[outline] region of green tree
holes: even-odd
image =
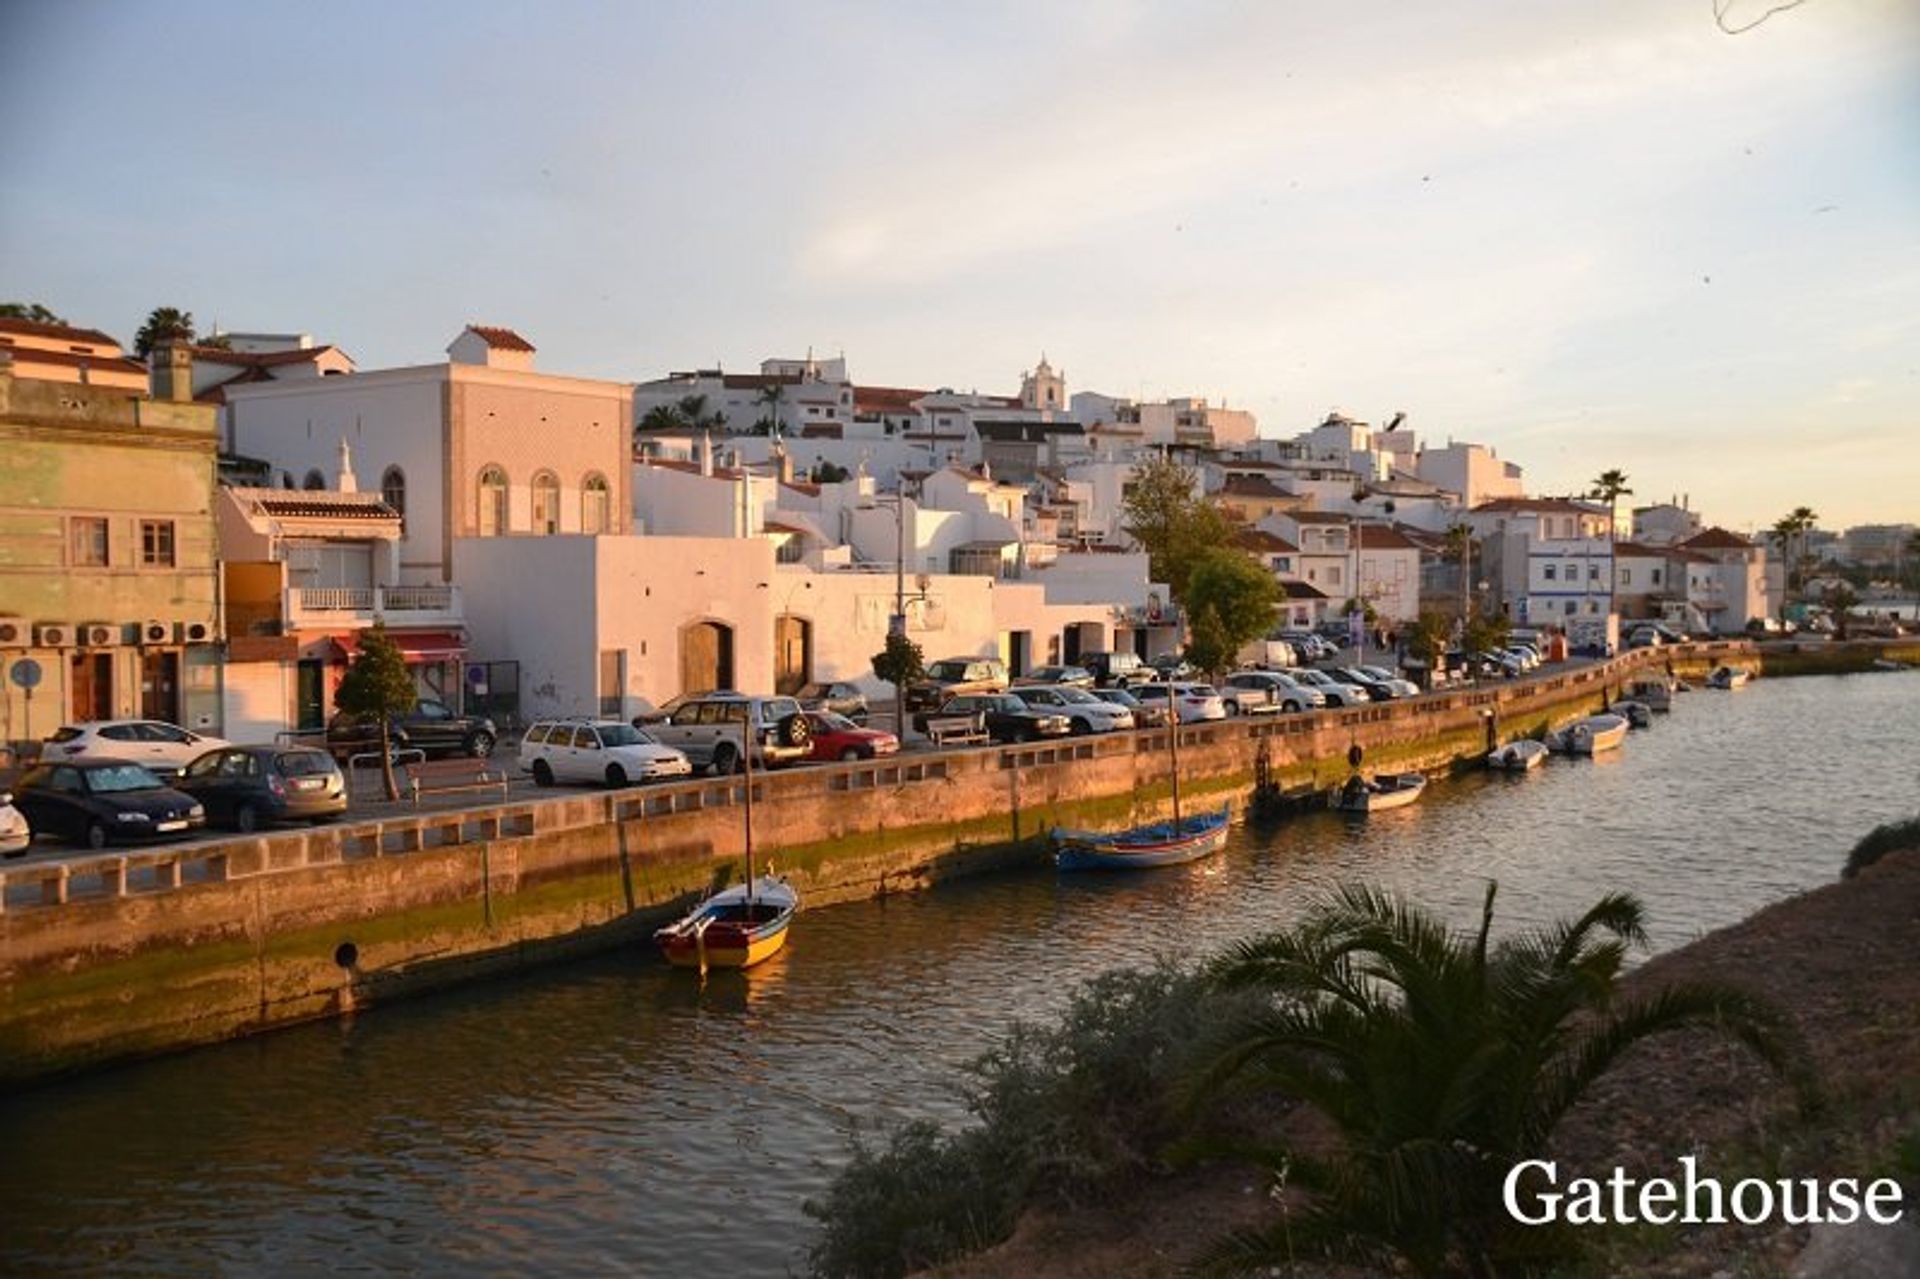
[[[765,410],[759,421],[768,427],[764,434],[779,435],[781,430],[781,409],[786,397],[783,383],[775,381],[763,386],[756,397]]]
[[[418,697],[413,675],[408,671],[400,648],[388,635],[383,625],[376,625],[361,634],[358,655],[342,679],[335,696],[336,704],[341,711],[378,720],[384,784],[388,800],[398,800],[399,791],[393,768],[390,720],[412,710]]]
[[[1477,615],[1468,620],[1462,643],[1469,652],[1496,652],[1507,647],[1511,633],[1511,621],[1503,614],[1496,613],[1488,615]]]
[[[650,408],[641,418],[636,428],[636,434],[643,432],[672,433],[686,429],[688,424],[676,406],[663,404]]]
[[[1274,629],[1281,588],[1272,574],[1251,557],[1241,552],[1217,546],[1196,561],[1187,588],[1187,603],[1195,622],[1188,648],[1188,660],[1209,673],[1227,669],[1242,646]]]
[[[903,634],[890,631],[883,651],[873,656],[872,665],[876,677],[902,689],[924,675],[924,660],[922,648]]]
[[[1232,520],[1197,492],[1192,472],[1172,461],[1161,457],[1138,465],[1127,480],[1123,501],[1123,528],[1149,555],[1149,574],[1152,580],[1166,582],[1174,598],[1188,603],[1188,586],[1194,570],[1205,557],[1228,544],[1234,532]]]
[[[708,396],[697,393],[682,397],[676,406],[685,426],[693,430],[724,430],[727,424],[724,411],[710,409]]]
[[[161,307],[152,311],[136,334],[134,340],[134,351],[141,359],[150,356],[156,347],[168,342],[193,342],[196,336],[192,314],[172,307]]]
[[[1780,548],[1785,565],[1788,591],[1793,592],[1803,587],[1809,558],[1810,533],[1817,524],[1819,516],[1809,507],[1801,506],[1776,521],[1769,532],[1769,538]]]
[[[1845,582],[1840,582],[1828,589],[1823,596],[1823,602],[1832,618],[1835,627],[1834,638],[1838,640],[1849,639],[1850,610],[1859,603],[1859,597],[1851,585]]]
[[[1246,1142],[1230,1148],[1309,1196],[1272,1228],[1231,1235],[1215,1244],[1207,1261],[1220,1273],[1287,1265],[1296,1252],[1323,1252],[1389,1269],[1398,1264],[1418,1274],[1502,1275],[1529,1270],[1574,1245],[1572,1233],[1519,1225],[1504,1210],[1501,1184],[1516,1162],[1543,1155],[1562,1116],[1635,1044],[1670,1031],[1698,1028],[1735,1038],[1813,1099],[1808,1053],[1788,1022],[1759,997],[1719,983],[1676,983],[1631,996],[1618,987],[1629,948],[1645,943],[1643,907],[1631,895],[1607,894],[1581,917],[1491,941],[1495,887],[1488,885],[1478,930],[1462,934],[1414,903],[1371,889],[1348,886],[1312,906],[1298,926],[1237,946],[1210,967],[1222,988],[1265,991],[1267,1004],[1230,1034],[1190,1089],[1198,1100],[1222,1100],[1241,1090],[1296,1099],[1325,1119],[1338,1139],[1311,1151]]]
[[[1628,485],[1628,475],[1623,471],[1617,468],[1604,471],[1594,480],[1590,496],[1605,502],[1611,516],[1617,516],[1617,500],[1624,495],[1630,495],[1634,492]],[[1612,521],[1614,537],[1618,538],[1617,518]]]
[[[40,303],[0,302],[0,318],[18,319],[38,323],[65,325],[68,321]]]
[[[1445,614],[1434,610],[1424,610],[1406,636],[1407,653],[1410,657],[1425,664],[1429,676],[1438,669],[1441,658],[1447,650],[1451,629],[1451,622]]]
[[[852,478],[852,473],[845,468],[827,460],[823,459],[816,462],[811,473],[812,480],[817,483],[842,483]]]

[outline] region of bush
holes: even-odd
[[[1891,852],[1920,848],[1920,816],[1913,819],[1880,825],[1859,841],[1850,852],[1842,874],[1842,879],[1850,879]]]
[[[1196,1051],[1251,1007],[1251,995],[1215,993],[1205,978],[1165,962],[1152,969],[1109,972],[1080,986],[1058,1025],[1049,1028],[1017,1023],[1005,1043],[972,1063],[966,1101],[979,1124],[949,1135],[922,1121],[894,1131],[881,1151],[860,1149],[823,1198],[804,1207],[822,1226],[809,1258],[813,1273],[825,1276],[895,1276],[988,1246],[1010,1233],[1022,1208],[1037,1202],[1073,1202],[1119,1180],[1159,1166],[1160,1152],[1184,1127],[1175,1084],[1197,1063]]]

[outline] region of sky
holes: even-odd
[[[434,361],[468,321],[512,326],[536,344],[544,370],[638,381],[697,366],[750,371],[766,356],[845,355],[857,382],[1010,393],[1043,352],[1077,389],[1148,398],[1196,394],[1256,413],[1263,436],[1296,435],[1335,409],[1378,424],[1400,410],[1428,444],[1474,440],[1523,465],[1535,492],[1578,492],[1609,467],[1625,471],[1639,503],[1684,495],[1713,522],[1751,530],[1805,504],[1829,527],[1920,518],[1920,5],[1908,0],[1724,0],[1726,32],[1708,0],[981,3],[332,3],[325,6],[132,0],[0,0],[0,116],[10,124],[0,185],[0,300],[34,301],[128,341],[152,307],[190,309],[201,328],[307,333],[344,347],[364,369]]]

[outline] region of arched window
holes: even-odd
[[[303,483],[303,489],[310,491],[324,490],[326,486],[323,473],[318,468],[307,471]]]
[[[508,484],[505,472],[497,466],[488,466],[481,471],[478,486],[478,535],[483,536],[498,536],[508,532]]]
[[[381,482],[381,491],[384,502],[395,510],[402,518],[403,529],[406,515],[406,482],[403,470],[397,466],[389,466],[383,474]]]
[[[549,535],[559,532],[559,481],[552,472],[543,471],[536,474],[532,483],[532,519],[533,531],[537,534]]]
[[[606,479],[598,473],[590,473],[583,482],[581,501],[581,531],[587,535],[610,532],[609,513],[609,489]]]

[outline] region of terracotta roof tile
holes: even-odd
[[[23,348],[0,346],[0,350],[10,353],[18,366],[39,363],[67,367],[126,373],[146,377],[149,371],[146,365],[136,360],[116,355],[89,355],[32,348]]]
[[[1681,545],[1690,549],[1699,550],[1732,549],[1751,550],[1757,545],[1750,540],[1716,525],[1682,541]]]
[[[11,318],[0,318],[0,333],[11,333],[63,341],[112,346],[118,350],[120,342],[101,331],[60,324],[47,323]]]
[[[533,353],[537,348],[510,328],[473,324],[469,324],[466,330],[477,335],[490,347],[495,349]]]
[[[1299,548],[1288,540],[1276,534],[1258,529],[1242,529],[1233,537],[1234,544],[1244,549],[1259,553],[1286,554],[1297,553]]]

